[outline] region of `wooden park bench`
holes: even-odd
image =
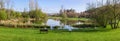
[[[46,28],[40,28],[40,33],[48,33],[48,29]]]

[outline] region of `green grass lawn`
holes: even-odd
[[[76,31],[70,32],[72,33],[65,31],[61,31],[57,30],[59,31],[53,30],[55,31],[50,31],[46,34],[41,34],[39,33],[39,29],[34,29],[28,28],[24,29],[20,28],[12,28],[0,27],[0,41],[120,41],[120,28],[111,30],[112,29],[102,29],[104,28],[94,30],[94,29],[89,30],[91,29],[87,30],[89,29],[87,29]]]

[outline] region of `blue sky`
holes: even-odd
[[[38,0],[39,6],[41,9],[42,7],[42,11],[48,13],[58,13],[61,8],[61,5],[65,6],[64,7],[64,9],[71,9],[72,8],[76,10],[76,12],[80,12],[86,10],[87,5],[86,4],[91,2],[95,2],[97,0]],[[13,2],[14,6],[13,6],[15,10],[19,11],[23,11],[25,9],[23,8],[29,9],[29,0],[13,0]]]

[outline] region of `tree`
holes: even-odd
[[[5,4],[5,0],[0,0],[0,8],[4,8]]]
[[[99,7],[99,6],[93,9],[93,8],[90,9],[92,10],[88,10],[92,12],[92,17],[96,22],[97,23],[102,26],[106,27],[108,24],[109,23],[113,29],[118,28],[119,21],[120,7],[120,3],[119,5],[120,1],[120,0],[107,0],[105,5],[101,4],[103,5]],[[91,6],[89,7],[94,7],[95,6]],[[103,3],[103,2],[102,1],[102,3]]]
[[[113,0],[108,2],[111,3],[108,7],[109,7],[109,13],[110,11],[109,17],[110,15],[109,20],[111,21],[109,21],[112,28],[113,29],[115,29],[119,27],[118,25],[120,20],[119,20],[120,8],[120,3],[119,5],[120,1],[120,0]]]
[[[30,18],[32,18],[36,20],[36,23],[41,23],[46,20],[47,20],[47,15],[40,10],[41,9],[35,9],[37,10],[33,10],[29,12]]]
[[[30,0],[29,3],[29,10],[30,8],[29,14],[30,18],[31,18],[35,19],[36,23],[40,23],[40,25],[43,21],[47,20],[47,15],[40,10],[42,9],[39,9],[38,2],[37,0]]]
[[[22,16],[20,12],[16,12],[15,18],[20,18]]]
[[[7,19],[7,15],[5,11],[4,10],[0,10],[0,20],[6,20]]]

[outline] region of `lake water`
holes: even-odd
[[[51,27],[51,29],[55,29],[52,27],[57,26],[61,26],[61,27],[57,29],[69,29],[67,30],[72,31],[74,29],[79,29],[77,28],[70,26],[72,24],[82,24],[82,23],[78,21],[74,21],[70,20],[66,22],[68,23],[64,25],[65,24],[60,21],[60,20],[48,19],[47,24],[47,25]]]

